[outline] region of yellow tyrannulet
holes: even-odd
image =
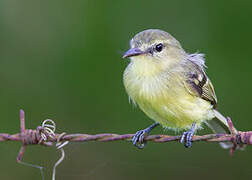
[[[186,53],[177,40],[167,32],[156,29],[149,29],[136,34],[130,42],[130,48],[123,56],[123,58],[130,58],[130,62],[125,71],[123,79],[126,90],[131,100],[138,105],[143,112],[156,122],[149,127],[136,133],[132,140],[134,145],[140,148],[144,147],[143,137],[150,132],[153,128],[159,124],[166,128],[177,130],[189,130],[183,133],[180,143],[185,143],[185,147],[191,147],[191,139],[196,129],[200,129],[204,121],[211,129],[217,133],[222,133],[229,132],[226,118],[219,113],[216,109],[217,100],[212,83],[205,73],[205,62],[203,54],[190,54]],[[220,143],[224,147],[229,147],[229,143]]]

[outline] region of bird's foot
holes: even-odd
[[[193,123],[192,128],[188,131],[184,132],[182,136],[181,137],[180,142],[183,143],[185,144],[183,145],[187,148],[193,147],[192,146],[192,137],[194,134],[196,125],[197,124]]]
[[[145,141],[144,140],[145,137],[148,136],[151,130],[158,125],[160,124],[157,123],[152,124],[150,127],[147,128],[136,132],[132,139],[132,141],[133,145],[139,148],[139,149],[143,149],[146,145],[147,142]]]
[[[146,141],[144,141],[144,138],[150,133],[146,131],[146,129],[143,130],[137,131],[133,137],[132,140],[133,145],[139,148],[139,149],[143,149],[145,147],[146,143]]]

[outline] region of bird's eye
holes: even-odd
[[[164,44],[160,43],[155,46],[155,50],[158,52],[161,52],[163,49],[163,45]]]

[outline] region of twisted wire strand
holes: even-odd
[[[56,145],[57,149],[59,149],[61,152],[61,156],[57,162],[55,164],[53,168],[53,171],[52,180],[55,180],[56,172],[56,167],[60,164],[61,164],[65,157],[65,153],[63,147],[66,146],[69,142],[70,141],[61,142],[60,139],[67,133],[63,133],[61,134],[57,137],[57,141]]]
[[[134,134],[117,134],[111,133],[93,134],[85,134],[77,133],[75,134],[65,134],[62,138],[61,136],[60,141],[65,142],[65,141],[76,142],[82,142],[95,141],[102,142],[119,141],[123,140],[130,141]],[[209,134],[200,136],[195,134],[192,138],[192,142],[200,141],[213,142],[228,142],[226,141],[232,142],[236,139],[240,141],[239,143],[243,144],[252,145],[252,131],[250,131],[244,132],[239,130],[237,135],[231,134]],[[160,143],[164,143],[173,141],[177,141],[182,137],[180,136],[174,136],[159,134],[161,135],[150,135],[144,138],[145,141],[150,141]],[[0,133],[0,142],[12,141],[16,141],[23,142],[23,140],[21,137],[21,133],[12,134],[4,133]],[[26,145],[36,145],[42,139],[34,135],[37,130],[26,130],[28,133],[25,134],[26,139],[30,139],[29,143],[28,144],[26,140]],[[47,141],[42,141],[39,145],[48,146],[53,146],[53,143],[57,142],[57,137],[61,135],[56,133],[55,132],[55,137],[47,137]]]
[[[42,127],[42,131],[40,131],[40,134],[41,138],[39,142],[47,141],[49,137],[50,138],[55,138],[56,124],[53,120],[49,119],[45,119],[47,120],[44,120],[41,127]],[[54,165],[53,169],[52,180],[55,180],[56,174],[56,167],[60,164],[61,164],[65,157],[65,153],[63,147],[67,145],[70,142],[68,141],[62,142],[61,139],[66,133],[62,133],[58,136],[57,137],[57,143],[55,145],[57,149],[61,151],[61,156],[58,160]]]
[[[45,119],[47,120],[44,120],[41,127],[42,127],[42,130],[40,134],[41,136],[41,140],[43,141],[47,141],[48,137],[53,138],[55,137],[56,125],[56,124],[53,120],[49,119]]]

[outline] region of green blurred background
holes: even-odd
[[[0,132],[16,133],[19,129],[19,121],[18,112],[21,107],[26,111],[26,127],[35,128],[46,118],[52,118],[57,124],[57,132],[78,133],[100,133],[105,132],[122,133],[132,133],[153,123],[140,110],[130,105],[122,83],[122,75],[128,61],[121,58],[124,51],[128,49],[130,38],[139,31],[151,28],[159,28],[169,32],[178,39],[186,50],[192,53],[197,51],[206,53],[207,64],[208,68],[207,72],[215,87],[219,102],[219,110],[224,114],[232,117],[237,128],[241,130],[252,130],[251,112],[252,100],[251,94],[252,88],[251,82],[252,72],[251,44],[252,20],[251,1],[204,1],[200,0],[192,1],[182,0],[164,1],[159,0],[151,1],[136,1],[132,0],[122,1],[102,0],[46,1],[6,0],[0,2],[0,80],[1,84],[0,93],[0,105],[1,121]],[[57,178],[62,180],[71,179],[105,180],[110,179],[128,180],[179,179],[227,179],[231,180],[240,178],[252,179],[251,163],[252,159],[252,150],[250,146],[244,152],[236,152],[235,156],[230,157],[227,150],[221,149],[218,144],[202,143],[195,143],[191,149],[185,149],[180,143],[149,143],[146,149],[138,150],[128,142],[120,142],[102,143],[90,142],[71,144],[66,147],[66,159],[57,169]],[[9,142],[0,144],[1,161],[0,166],[0,179],[41,179],[38,169],[17,164],[15,160],[20,144]],[[60,152],[52,148],[34,146],[27,148],[24,158],[25,162],[37,164],[45,167],[46,179],[50,179],[52,166],[60,156]],[[153,133],[163,133],[174,134],[157,128]],[[210,130],[202,130],[200,134],[208,133]]]

